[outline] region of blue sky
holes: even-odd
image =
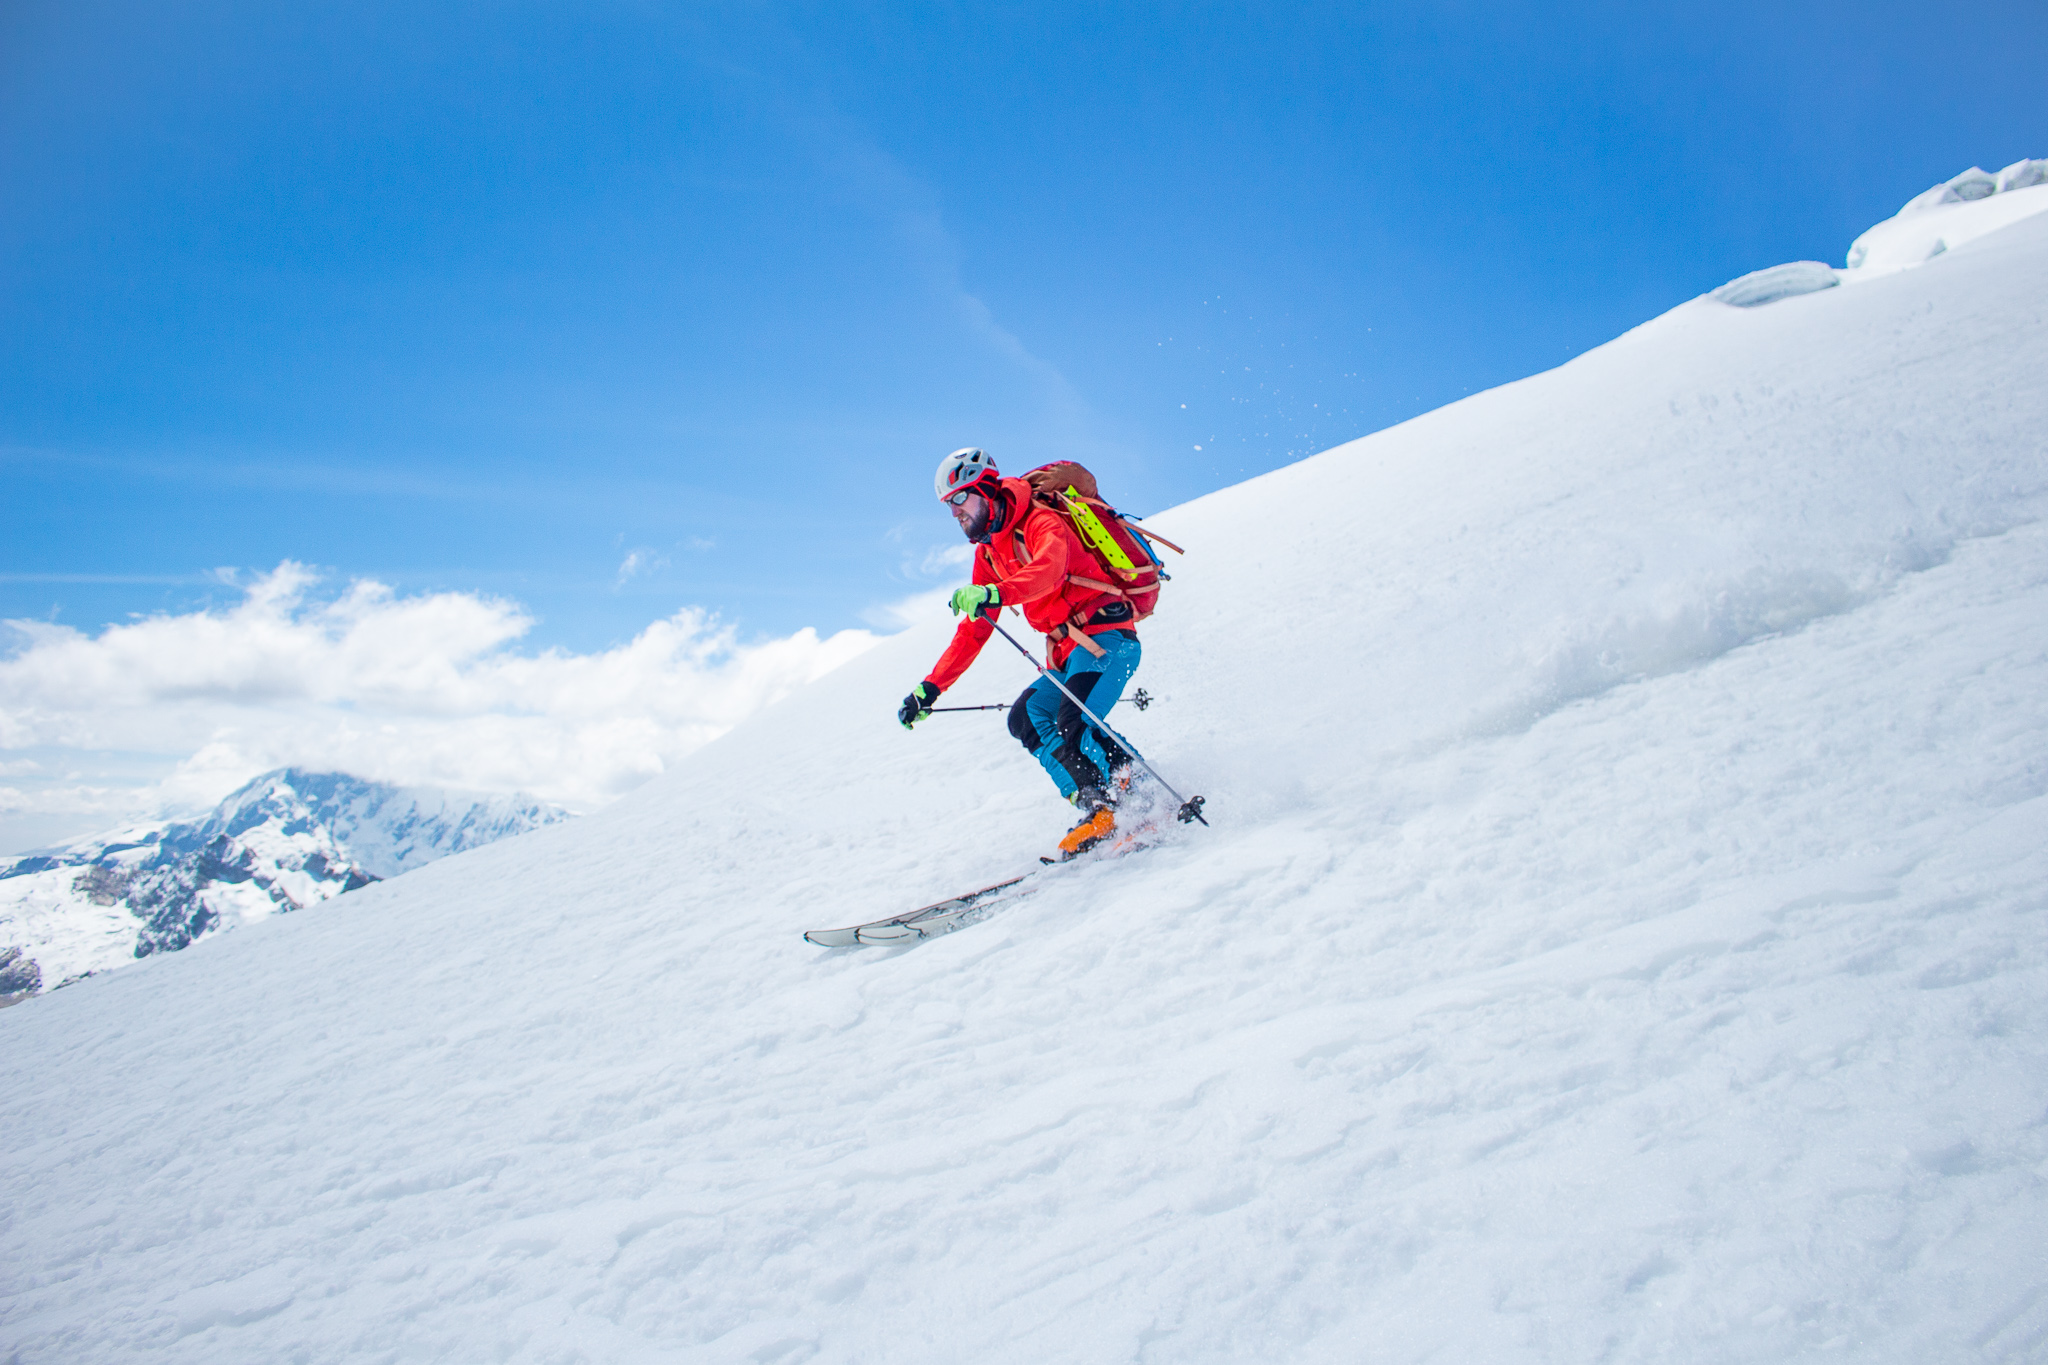
[[[304,561],[330,577],[511,596],[536,616],[527,644],[594,650],[688,604],[713,610],[751,636],[841,627],[923,585],[928,552],[955,534],[927,491],[937,455],[976,442],[1012,467],[1078,455],[1134,510],[1152,511],[1562,360],[1740,272],[1801,256],[1839,261],[1851,237],[1941,177],[2048,151],[2038,60],[2048,28],[2039,4],[1982,4],[1940,19],[1924,7],[1393,5],[152,5],[24,0],[0,24],[0,406],[0,614],[84,628],[233,598],[211,571]]]
[[[2037,0],[1938,15],[1922,6],[1090,5],[144,3],[12,0],[0,28],[0,854],[205,806],[254,774],[289,763],[405,783],[521,791],[589,810],[649,779],[766,703],[852,656],[960,576],[958,533],[929,490],[938,456],[971,442],[1015,471],[1057,456],[1085,460],[1125,509],[1150,513],[1565,360],[1738,274],[1793,259],[1841,261],[1852,238],[1940,179],[2048,152],[2040,69],[2048,16]]]

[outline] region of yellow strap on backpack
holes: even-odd
[[[1117,543],[1075,488],[1070,486],[1066,491],[1066,511],[1076,527],[1109,564],[1127,574],[1135,572],[1136,567],[1122,548]]]

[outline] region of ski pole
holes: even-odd
[[[968,712],[998,710],[1010,710],[1010,703],[987,705],[943,707],[928,708],[930,713],[943,712]]]
[[[1136,748],[1129,741],[1100,718],[1047,667],[1043,665],[991,615],[987,618],[995,630],[1016,648],[1037,671],[1067,697],[1098,730],[1112,738],[1138,762],[1180,805],[1177,816],[1182,824],[1197,820],[1206,827],[1208,823],[1202,813],[1204,798],[1199,795],[1185,799],[1165,781]]]

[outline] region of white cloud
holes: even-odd
[[[627,554],[618,569],[615,588],[622,587],[631,579],[641,574],[657,572],[668,566],[669,560],[655,551],[645,548],[635,548]]]
[[[964,575],[969,572],[974,556],[975,546],[965,542],[929,549],[918,567],[918,575],[926,577],[945,576],[950,577]]]
[[[928,547],[919,559],[906,549],[900,564],[900,575],[906,579],[944,579],[944,586],[921,589],[895,600],[869,607],[860,613],[861,619],[877,629],[892,632],[904,629],[943,614],[945,606],[955,588],[969,579],[975,546],[962,540],[948,545]]]
[[[0,750],[81,755],[113,753],[156,755],[169,772],[142,798],[133,784],[95,787],[86,773],[70,788],[9,788],[3,803],[14,810],[103,809],[133,819],[146,804],[167,809],[206,804],[255,773],[288,763],[341,769],[384,780],[490,790],[523,790],[586,810],[628,790],[774,700],[865,650],[878,637],[856,629],[822,639],[810,628],[780,639],[748,644],[708,613],[689,608],[650,625],[629,643],[597,654],[519,653],[513,647],[533,623],[518,603],[463,592],[401,597],[375,581],[356,581],[330,601],[314,597],[316,574],[288,561],[243,585],[243,600],[230,609],[151,617],[92,635],[42,621],[7,621],[14,638],[0,660]]]
[[[954,586],[944,586],[923,590],[895,600],[870,607],[860,613],[861,619],[877,629],[893,633],[945,614]]]
[[[96,829],[143,819],[155,813],[162,803],[155,789],[82,785],[58,785],[52,784],[23,789],[0,785],[0,816],[17,816],[25,814],[72,817],[81,830],[89,826]]]

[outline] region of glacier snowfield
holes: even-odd
[[[1064,828],[1064,808],[994,715],[939,716],[906,735],[891,714],[951,626],[920,625],[762,714],[622,803],[0,1012],[0,1361],[39,1362],[2027,1361],[2048,1358],[2048,215],[2035,215],[1897,272],[1745,309],[1697,299],[1572,362],[1156,517],[1189,552],[1145,634],[1151,710],[1112,717],[1214,820],[1138,856],[1069,866],[984,922],[917,948],[815,950],[800,931],[876,918],[1022,871]],[[1031,677],[998,640],[948,700],[1006,701]]]

